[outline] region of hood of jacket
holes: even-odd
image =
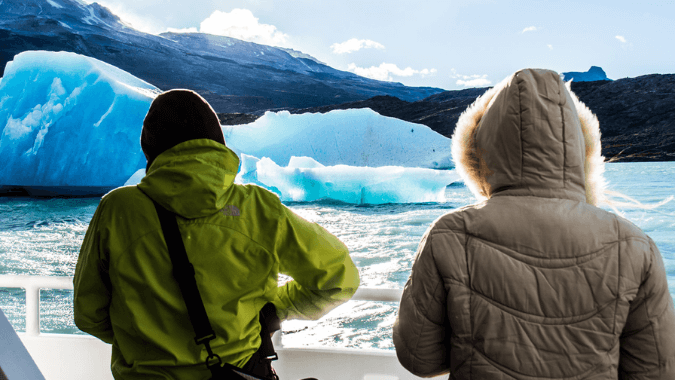
[[[487,199],[497,194],[512,195],[527,195],[578,200],[596,205],[604,199],[604,159],[601,155],[600,132],[597,117],[572,93],[569,82],[565,84],[555,71],[537,69],[524,69],[513,74],[478,98],[459,118],[452,140],[452,153],[456,168],[474,195],[480,199]]]
[[[227,147],[217,142],[207,139],[194,139],[179,144],[160,154],[152,163],[145,176],[138,185],[139,189],[151,198],[167,209],[186,218],[191,219],[210,215],[222,209],[225,205],[227,191],[232,185],[238,170],[239,162],[238,156]]]

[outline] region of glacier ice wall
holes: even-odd
[[[145,166],[145,159],[140,147],[140,133],[143,119],[154,96],[159,93],[158,89],[122,70],[101,61],[73,53],[61,52],[28,51],[17,55],[7,65],[3,76],[0,80],[0,155],[4,163],[0,167],[0,185],[40,188],[113,188],[122,184],[140,167]]]
[[[450,140],[426,126],[380,115],[368,108],[360,109],[335,110],[325,114],[309,113],[293,115],[286,111],[275,113],[269,112],[251,124],[235,126],[224,126],[223,130],[227,145],[238,153],[244,153],[257,157],[267,157],[279,165],[287,165],[291,157],[311,157],[326,166],[343,165],[370,167],[395,166],[446,169],[453,167],[450,151]]]

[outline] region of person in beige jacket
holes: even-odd
[[[450,379],[675,379],[675,313],[662,258],[653,241],[631,222],[595,206],[604,200],[603,159],[600,153],[600,134],[597,118],[582,104],[554,71],[528,69],[517,72],[476,100],[460,118],[452,140],[453,158],[467,185],[482,202],[453,211],[436,220],[423,237],[405,290],[392,336],[400,363],[415,375],[427,377],[449,373]]]

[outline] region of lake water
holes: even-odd
[[[432,221],[453,209],[476,202],[469,190],[460,183],[447,188],[445,203],[360,206],[330,203],[291,203],[287,205],[304,218],[319,223],[343,241],[349,248],[353,259],[359,268],[363,287],[402,288],[408,278],[419,240]],[[47,276],[73,276],[80,245],[90,220],[98,204],[99,199],[56,199],[0,198],[0,274],[23,274]],[[283,324],[283,343],[287,346],[328,346],[393,349],[391,330],[397,311],[397,303],[351,301],[339,307],[319,321],[288,321]],[[648,204],[659,202],[675,194],[675,162],[660,163],[607,163],[606,176],[612,189]],[[675,200],[652,210],[628,206],[619,206],[619,212],[635,223],[654,239],[664,258],[671,295],[675,295]],[[41,290],[41,332],[80,333],[72,322],[72,291]],[[0,306],[18,331],[24,330],[25,296],[23,289],[0,289]]]

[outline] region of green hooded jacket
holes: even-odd
[[[74,320],[79,329],[113,345],[111,371],[116,379],[205,379],[211,376],[205,365],[206,350],[194,342],[194,334],[180,290],[172,275],[172,266],[152,199],[176,214],[181,235],[190,261],[195,269],[198,286],[211,324],[218,338],[210,343],[214,351],[226,362],[242,367],[260,346],[259,310],[268,302],[275,304],[280,319],[316,319],[351,297],[359,285],[359,275],[344,244],[317,224],[307,222],[284,206],[277,196],[258,186],[233,184],[239,161],[237,155],[221,144],[205,139],[182,142],[158,156],[139,185],[118,188],[103,197],[92,219],[82,245],[74,277]],[[278,273],[290,276],[293,280],[278,287]]]

